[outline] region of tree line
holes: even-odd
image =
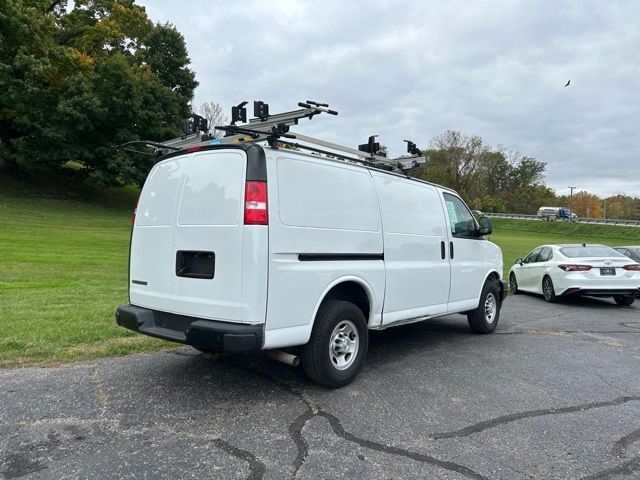
[[[106,186],[142,183],[154,161],[152,156],[133,155],[113,147],[119,143],[140,139],[161,141],[181,135],[183,120],[194,111],[208,119],[211,126],[227,122],[227,118],[219,104],[208,101],[195,108],[190,104],[198,83],[192,70],[184,38],[171,24],[152,23],[142,6],[136,5],[134,0],[75,0],[71,6],[67,0],[0,0],[0,170],[17,175],[26,172],[44,177],[53,169],[68,171],[93,183]],[[621,195],[603,199],[586,192],[578,192],[571,201],[565,196],[557,196],[545,183],[546,164],[534,158],[487,144],[478,136],[469,136],[456,131],[447,131],[435,137],[424,153],[428,161],[411,174],[452,188],[459,192],[472,208],[488,212],[535,213],[540,206],[570,206],[580,216],[619,218],[640,218],[640,199]]]
[[[615,195],[604,199],[582,190],[571,197],[564,195],[557,196],[555,192],[545,184],[546,163],[531,157],[499,147],[492,147],[484,143],[480,136],[469,136],[457,131],[447,131],[431,140],[430,147],[423,151],[427,161],[415,171],[414,176],[449,187],[459,192],[471,208],[485,212],[535,214],[541,206],[554,206],[570,208],[580,217],[632,219],[640,219],[640,198],[622,195]]]

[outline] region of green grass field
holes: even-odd
[[[77,201],[24,197],[24,192],[14,190],[11,196],[0,197],[0,366],[46,364],[169,348],[176,345],[134,334],[115,325],[114,308],[127,300],[127,271],[130,222],[136,192],[119,192],[117,201],[100,200],[100,205]],[[598,226],[496,219],[494,232],[491,239],[503,248],[506,272],[516,257],[522,257],[539,244],[555,242],[596,242],[614,245],[633,243],[640,244],[640,228]]]
[[[77,202],[48,199],[28,199],[0,198],[0,366],[52,363],[167,348],[171,344],[135,334],[114,325],[114,308],[127,300],[127,271],[131,208],[95,206]]]

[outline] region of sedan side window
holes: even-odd
[[[469,210],[461,199],[453,195],[444,192],[444,197],[448,216],[450,221],[451,228],[451,232],[454,237],[458,237],[477,238],[477,227],[475,219]]]
[[[552,249],[549,247],[545,247],[542,251],[539,258],[538,262],[544,262],[548,261],[552,258],[553,254]]]
[[[542,249],[538,248],[534,250],[524,259],[523,263],[527,264],[531,263],[535,263],[539,261],[539,257]]]

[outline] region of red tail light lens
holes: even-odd
[[[632,271],[640,271],[640,264],[628,264],[623,267],[625,270]]]
[[[577,271],[588,271],[592,269],[592,266],[588,265],[572,264],[562,264],[557,266],[563,270],[568,272]]]
[[[139,194],[135,204],[134,210],[132,216],[132,225],[135,225],[137,210],[141,194]]]
[[[268,225],[267,183],[258,181],[246,181],[245,202],[245,206],[244,221],[245,225]]]

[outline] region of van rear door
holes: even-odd
[[[175,264],[172,312],[191,316],[238,322],[242,321],[241,310],[243,234],[243,205],[246,156],[240,149],[239,150],[207,151],[180,158],[179,163],[184,176],[179,195],[174,232],[172,260]]]
[[[182,155],[163,161],[154,167],[142,191],[132,239],[131,262],[131,304],[200,318],[242,322],[243,238],[244,234],[243,207],[246,163],[246,153],[239,149],[205,151]]]

